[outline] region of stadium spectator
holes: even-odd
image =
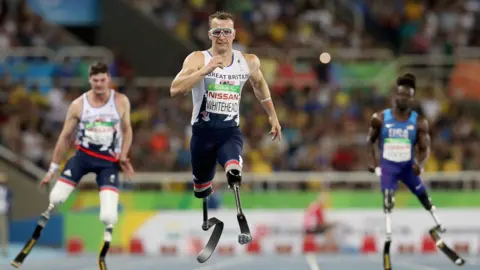
[[[362,170],[366,167],[364,147],[368,123],[373,112],[390,105],[388,94],[393,82],[383,85],[384,90],[377,84],[355,88],[340,88],[335,78],[338,71],[334,66],[308,62],[293,62],[289,58],[261,57],[265,77],[273,92],[279,118],[283,124],[285,139],[277,145],[271,145],[265,127],[268,120],[263,115],[261,106],[256,102],[249,84],[244,88],[242,96],[241,120],[245,141],[244,171],[265,172],[290,170],[295,171],[343,171]],[[0,142],[16,152],[21,153],[39,165],[45,166],[51,152],[53,140],[60,131],[68,103],[86,89],[87,67],[91,59],[67,58],[53,69],[52,86],[25,84],[25,75],[20,76],[23,65],[10,69],[0,68],[2,76],[0,82],[0,119],[1,123]],[[112,65],[113,73],[125,78],[124,83],[115,83],[112,87],[128,95],[131,101],[135,146],[132,150],[132,160],[138,171],[188,171],[190,164],[188,146],[191,133],[190,127],[180,123],[187,123],[191,116],[192,104],[188,99],[169,99],[166,85],[136,86],[133,70],[114,48],[114,53],[117,57]],[[225,2],[225,7],[237,10],[239,46],[275,46],[282,52],[277,43],[297,38],[291,37],[292,29],[302,29],[300,43],[310,46],[310,41],[325,34],[322,27],[333,29],[328,35],[337,43],[343,29],[348,26],[334,20],[322,1],[301,1],[290,4],[275,0],[265,1]],[[447,89],[418,87],[420,112],[431,122],[433,149],[427,170],[453,171],[479,168],[480,151],[473,151],[479,142],[479,119],[474,117],[475,108],[463,105],[465,101],[448,98]],[[209,11],[219,7],[204,1],[188,1],[186,6],[176,1],[134,1],[150,12],[153,4],[155,14],[161,14],[168,27],[190,29],[183,34],[190,38],[201,28]],[[457,14],[457,10],[448,10],[443,7],[432,8],[407,2],[404,19],[417,22],[429,14],[424,24],[424,31],[404,32],[414,38],[420,32],[429,39],[448,29],[449,17],[448,12]],[[0,46],[2,36],[15,39],[13,28],[43,33],[43,27],[33,27],[33,22],[41,22],[20,12],[23,24],[10,26],[8,16],[0,27]],[[377,8],[378,1],[370,1],[377,17],[387,14],[384,8]],[[477,14],[478,7],[466,5],[469,13]],[[471,29],[469,19],[462,23],[464,29]],[[78,77],[82,83],[65,82]],[[282,18],[282,24],[275,24],[276,18]],[[265,20],[270,23],[256,24],[260,20]],[[46,151],[42,159],[40,151]]]

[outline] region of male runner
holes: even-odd
[[[74,156],[69,159],[49,195],[49,205],[47,211],[43,213],[44,223],[48,220],[49,215],[56,206],[66,200],[84,175],[91,173],[95,173],[100,192],[100,220],[106,225],[104,240],[107,247],[112,239],[113,227],[117,221],[118,209],[119,165],[129,179],[133,176],[134,170],[127,156],[132,142],[132,130],[130,120],[130,102],[126,96],[109,88],[110,78],[107,64],[102,63],[95,63],[90,66],[89,79],[92,89],[76,99],[70,104],[64,125],[55,148],[49,170],[39,185],[43,186],[53,179],[58,170],[62,155],[67,150],[70,139],[77,128],[76,144],[77,150]]]
[[[393,108],[373,114],[368,136],[369,148],[372,164],[368,169],[381,178],[381,187],[384,198],[384,211],[386,215],[386,229],[385,256],[387,256],[392,237],[391,232],[391,215],[394,205],[394,197],[399,179],[415,194],[425,209],[430,212],[439,230],[444,232],[444,229],[435,213],[435,207],[432,203],[426,189],[419,176],[422,172],[430,152],[430,139],[427,121],[410,108],[411,103],[414,99],[416,84],[416,80],[414,75],[408,73],[397,79],[397,85],[393,100]],[[375,147],[378,138],[381,151],[380,162],[377,161]],[[415,147],[418,147],[418,157],[415,159]],[[384,269],[389,269],[389,257]]]
[[[268,115],[271,126],[272,141],[276,138],[281,139],[281,129],[267,84],[260,69],[260,61],[256,55],[243,53],[232,49],[232,44],[235,37],[234,20],[231,14],[223,12],[216,12],[209,17],[210,28],[208,35],[212,43],[211,48],[204,51],[196,51],[190,54],[184,61],[182,69],[172,83],[170,91],[172,97],[185,95],[192,90],[193,108],[191,123],[193,127],[190,145],[191,150],[194,187],[194,195],[198,198],[206,199],[213,191],[212,185],[217,161],[225,168],[228,183],[231,188],[241,183],[243,135],[239,127],[241,90],[248,79],[251,83],[256,97],[260,101]]]
[[[382,191],[385,197],[384,204],[386,214],[392,210],[394,201],[394,193],[397,188],[397,182],[399,178],[418,198],[427,211],[431,213],[438,226],[440,224],[434,212],[435,208],[432,204],[424,185],[419,176],[422,172],[430,152],[430,139],[428,127],[428,122],[415,111],[410,109],[410,105],[414,99],[415,91],[415,77],[411,74],[406,74],[397,79],[397,86],[393,101],[393,108],[384,110],[373,115],[368,137],[369,142],[369,148],[373,164],[369,169],[381,177],[381,183]],[[380,162],[377,161],[375,148],[375,144],[380,136],[379,145],[381,149],[381,155]],[[415,147],[418,147],[418,158],[415,158]]]

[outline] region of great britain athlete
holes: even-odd
[[[193,109],[191,122],[192,128],[192,136],[190,144],[192,169],[194,186],[194,196],[203,200],[204,208],[204,223],[202,227],[205,231],[210,227],[207,221],[206,202],[209,195],[213,192],[212,183],[215,173],[217,161],[224,169],[229,187],[234,191],[237,204],[237,216],[240,226],[239,244],[246,244],[252,240],[241,207],[238,189],[242,180],[242,160],[243,136],[239,127],[240,123],[240,104],[242,89],[246,82],[250,81],[255,95],[268,115],[271,126],[272,140],[281,139],[281,127],[277,117],[268,86],[260,69],[260,61],[256,55],[243,53],[232,49],[232,44],[235,37],[234,20],[231,14],[223,12],[216,12],[209,17],[210,28],[208,35],[212,43],[211,48],[204,51],[196,51],[187,56],[184,62],[183,67],[172,83],[170,91],[172,97],[183,96],[192,91]],[[202,262],[210,256],[198,260]],[[214,246],[209,249],[213,252]]]
[[[66,163],[59,177],[49,195],[49,204],[47,209],[42,215],[33,236],[22,251],[12,263],[14,267],[19,267],[39,237],[42,229],[46,224],[52,211],[60,204],[66,201],[84,175],[91,173],[96,174],[96,181],[100,191],[100,220],[105,225],[104,244],[99,259],[99,269],[106,269],[104,258],[107,252],[112,236],[113,227],[116,223],[118,215],[119,183],[119,169],[123,171],[129,179],[133,176],[134,171],[127,155],[132,142],[132,130],[130,120],[130,102],[126,96],[109,88],[110,78],[107,65],[103,63],[93,63],[89,69],[89,80],[91,89],[73,101],[69,107],[63,128],[56,144],[49,170],[42,180],[39,186],[43,186],[54,178],[59,168],[62,156],[67,149],[76,129],[76,152]]]
[[[391,215],[394,205],[398,181],[400,179],[418,199],[422,205],[431,215],[436,225],[430,232],[438,238],[438,232],[445,231],[435,212],[436,208],[432,203],[424,184],[420,177],[430,153],[430,139],[428,122],[410,107],[414,99],[416,88],[416,77],[412,74],[408,73],[397,78],[397,83],[393,99],[393,107],[373,114],[368,136],[369,148],[371,159],[370,171],[380,177],[384,203],[383,207],[386,218],[386,237],[384,249],[384,269],[391,269],[389,249],[392,240]],[[378,142],[380,149],[380,160],[377,159],[375,146]],[[458,264],[458,258],[454,253],[452,260]],[[446,246],[442,243],[441,248]]]

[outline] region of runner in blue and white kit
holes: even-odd
[[[77,129],[76,143],[77,151],[67,162],[59,178],[50,193],[50,203],[46,213],[50,213],[56,206],[66,200],[85,174],[92,173],[96,174],[96,179],[100,192],[100,220],[106,225],[104,240],[108,244],[112,238],[112,231],[118,216],[118,201],[119,173],[120,167],[128,178],[132,178],[134,171],[127,156],[132,142],[132,130],[130,120],[130,102],[126,96],[109,88],[110,78],[107,65],[102,63],[95,63],[90,66],[89,79],[92,89],[76,99],[70,105],[63,128],[56,145],[50,169],[41,182],[41,187],[52,180],[58,170],[61,158],[67,149],[70,139]]]
[[[440,231],[444,230],[435,213],[435,208],[420,177],[430,152],[430,139],[428,127],[428,122],[415,111],[410,108],[410,103],[413,101],[416,89],[416,78],[411,74],[407,73],[397,79],[397,85],[393,100],[394,104],[392,108],[375,113],[372,118],[368,138],[372,162],[369,170],[381,178],[381,187],[384,198],[384,211],[386,215],[386,242],[389,246],[392,238],[391,219],[391,214],[394,207],[394,197],[398,184],[398,180],[401,180],[418,199],[426,210],[430,212],[434,220]],[[381,150],[380,161],[377,161],[375,146],[377,142]],[[418,152],[417,154],[414,147],[418,147]]]
[[[240,101],[244,84],[249,80],[256,96],[263,106],[269,117],[271,128],[272,139],[281,138],[281,129],[270,94],[268,86],[260,69],[260,61],[256,55],[243,53],[232,49],[232,44],[235,37],[234,21],[232,15],[222,12],[217,12],[209,17],[210,27],[208,34],[212,42],[212,47],[204,51],[196,51],[192,53],[185,59],[182,69],[173,81],[170,89],[172,97],[187,95],[191,90],[193,102],[193,110],[191,122],[193,133],[190,145],[191,151],[194,188],[194,195],[198,198],[207,198],[213,191],[212,184],[217,161],[225,170],[230,187],[236,183],[241,183],[243,137],[240,128]]]

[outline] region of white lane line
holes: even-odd
[[[306,255],[305,256],[306,260],[310,268],[310,270],[321,270],[318,264],[316,256],[313,254],[308,254]]]

